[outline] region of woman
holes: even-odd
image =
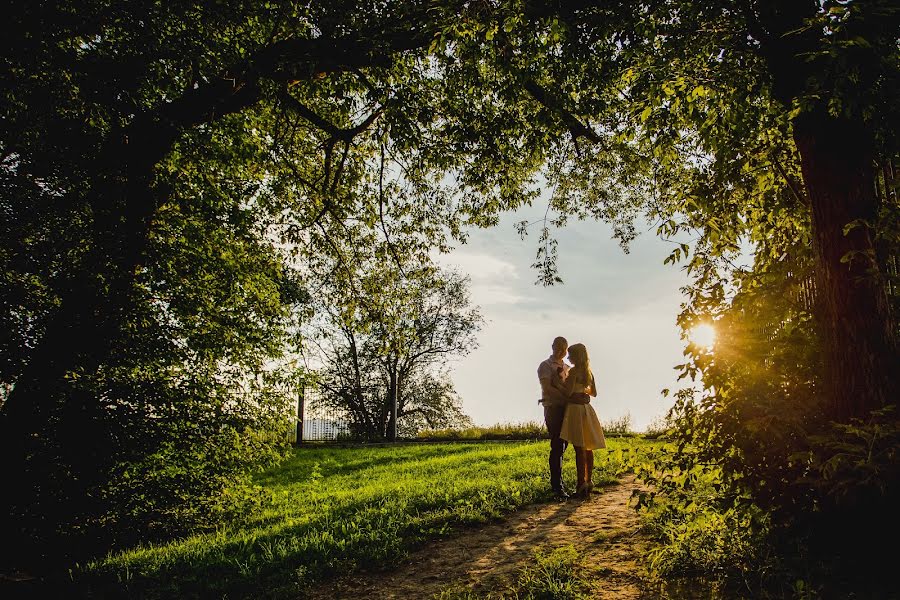
[[[576,455],[577,482],[576,495],[587,498],[594,486],[592,481],[593,459],[593,449],[605,448],[605,439],[600,422],[590,403],[590,397],[597,397],[596,385],[585,345],[579,343],[568,347],[568,360],[574,365],[569,371],[565,384],[565,391],[569,399],[565,411],[560,437],[574,446]]]

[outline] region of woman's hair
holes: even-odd
[[[570,377],[574,374],[577,381],[586,385],[592,385],[593,379],[588,353],[584,344],[576,343],[568,348],[569,354],[574,365],[573,369],[574,373],[570,373]]]

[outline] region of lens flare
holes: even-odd
[[[715,328],[709,324],[699,324],[691,329],[688,335],[690,342],[702,348],[711,349],[715,345],[716,333]]]

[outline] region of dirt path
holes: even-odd
[[[398,569],[388,573],[359,574],[319,586],[307,597],[315,600],[352,598],[391,599],[427,599],[451,585],[464,586],[476,592],[501,589],[521,567],[531,562],[534,549],[574,544],[592,572],[599,598],[622,600],[647,598],[641,587],[639,560],[646,542],[639,530],[639,517],[629,503],[632,491],[640,487],[629,475],[616,484],[596,490],[591,499],[531,505],[512,514],[503,521],[463,531],[453,537],[430,543],[410,556]]]

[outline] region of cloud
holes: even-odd
[[[516,266],[510,262],[485,252],[474,252],[462,247],[453,253],[450,258],[444,258],[446,264],[455,266],[470,275],[475,283],[479,283],[499,280],[512,281],[519,278]]]
[[[538,312],[560,308],[573,311],[604,314],[629,310],[657,302],[662,291],[676,308],[681,301],[679,289],[686,281],[684,274],[676,267],[664,266],[663,261],[672,247],[650,235],[641,236],[631,244],[631,253],[626,255],[612,236],[611,228],[606,224],[592,221],[574,222],[555,233],[558,239],[558,269],[565,283],[547,287],[535,284],[538,274],[531,266],[534,261],[538,242],[534,235],[521,240],[514,230],[513,223],[520,220],[522,215],[516,213],[504,216],[495,229],[472,231],[469,242],[440,260],[445,264],[455,264],[472,277],[475,301],[484,304],[503,304],[507,310],[517,310],[533,315]]]
[[[557,232],[560,272],[566,283],[547,287],[533,285],[537,275],[530,266],[534,261],[537,237],[519,239],[512,223],[535,216],[527,211],[504,216],[496,228],[471,232],[469,242],[439,260],[444,264],[455,264],[472,278],[473,302],[480,304],[487,323],[479,338],[480,348],[457,362],[452,375],[466,410],[480,424],[541,420],[543,413],[537,402],[539,387],[536,376],[537,364],[548,355],[551,341],[557,334],[588,345],[601,390],[595,407],[603,420],[630,413],[638,430],[666,412],[672,401],[660,397],[661,388],[676,387],[674,366],[682,361],[683,344],[674,321],[683,298],[679,290],[687,281],[684,271],[662,264],[672,247],[649,233],[636,239],[627,255],[612,238],[610,226],[596,222],[574,222]]]
[[[438,261],[444,266],[454,268],[467,275],[471,278],[470,290],[473,303],[484,308],[503,305],[518,305],[528,300],[521,292],[522,287],[517,281],[520,277],[515,265],[499,257],[483,252],[476,252],[460,250],[449,256],[438,257]]]

